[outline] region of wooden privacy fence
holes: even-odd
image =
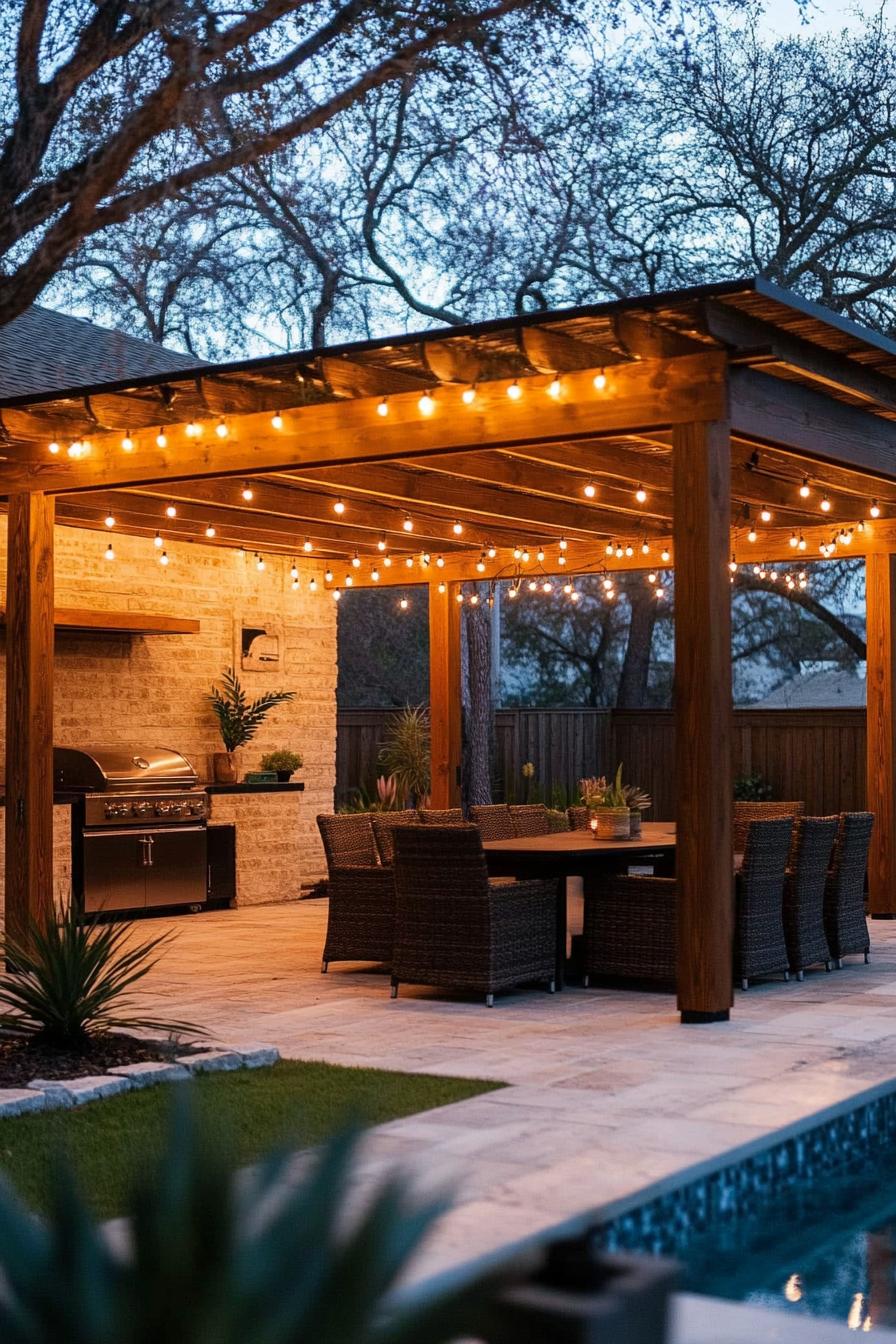
[[[672,711],[648,710],[567,709],[502,709],[495,714],[495,797],[523,795],[522,765],[533,762],[537,785],[546,798],[555,787],[572,795],[581,776],[612,771],[622,760],[625,779],[646,789],[654,800],[653,819],[675,819],[675,737]],[[775,797],[804,800],[809,813],[817,815],[864,808],[866,797],[865,767],[866,729],[864,709],[745,710],[734,711],[733,754],[734,776],[761,774],[772,784]],[[355,786],[373,787],[378,770],[377,753],[384,727],[395,710],[342,710],[338,714],[337,757],[337,801],[343,801]]]

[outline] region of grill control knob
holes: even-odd
[[[149,802],[135,802],[132,806],[132,814],[139,817],[147,816],[152,810],[152,806]]]

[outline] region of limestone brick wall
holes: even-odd
[[[213,681],[237,659],[235,624],[244,618],[281,622],[286,640],[283,672],[239,672],[249,695],[280,687],[298,692],[294,702],[275,709],[256,737],[241,753],[240,770],[257,768],[263,752],[283,746],[303,753],[305,793],[255,798],[239,810],[246,833],[239,844],[259,865],[269,853],[274,877],[264,886],[268,900],[290,899],[325,871],[314,816],[332,807],[335,765],[336,605],[325,592],[309,593],[306,580],[323,568],[300,558],[303,585],[293,592],[289,562],[266,557],[265,571],[257,572],[253,554],[173,540],[167,547],[170,563],[163,567],[150,540],[121,534],[56,527],[56,605],[113,611],[130,610],[191,617],[201,621],[198,635],[144,637],[57,632],[55,648],[55,740],[59,745],[128,744],[176,747],[192,761],[202,778],[210,778],[212,752],[220,749],[215,721],[205,699]],[[111,534],[116,557],[111,563],[103,558]],[[262,900],[260,884],[253,885],[246,898]],[[0,569],[5,570],[5,529],[3,525]],[[220,797],[214,820],[227,820]],[[66,847],[60,837],[56,847],[60,856]],[[0,736],[5,721],[0,705]],[[66,825],[57,818],[57,835]],[[0,677],[0,701],[6,681]],[[68,878],[57,874],[57,887]]]

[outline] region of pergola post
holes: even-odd
[[[881,553],[866,557],[867,691],[867,806],[875,815],[868,869],[869,910],[874,917],[896,917],[896,720],[894,716],[894,680],[896,670],[896,555]]]
[[[54,604],[53,497],[36,492],[10,495],[8,513],[6,622],[7,628],[6,697],[5,913],[7,934],[20,938],[27,930],[29,920],[39,919],[53,909],[53,658]]]
[[[461,732],[460,621],[460,604],[456,599],[461,586],[457,583],[443,584],[444,592],[439,591],[439,584],[432,582],[428,585],[429,611],[429,674],[431,741],[431,805],[435,808],[457,807],[460,802]]]
[[[683,1023],[727,1020],[732,1002],[733,884],[732,849],[731,664],[729,552],[730,486],[730,435],[727,421],[690,423],[673,429],[674,538],[675,550],[675,727],[676,731],[678,932],[678,1004]]]

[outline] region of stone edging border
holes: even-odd
[[[91,1101],[158,1084],[183,1081],[195,1074],[267,1067],[279,1062],[281,1052],[274,1046],[258,1044],[236,1049],[221,1047],[178,1056],[170,1061],[147,1061],[113,1067],[101,1074],[57,1079],[34,1079],[24,1088],[0,1089],[0,1118],[77,1106]]]

